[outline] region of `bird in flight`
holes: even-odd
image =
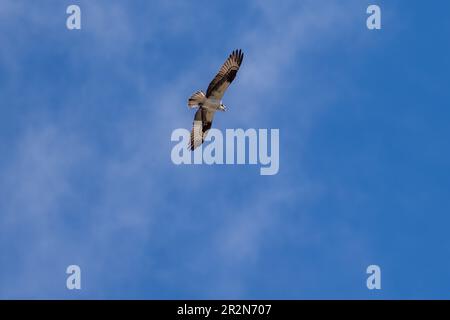
[[[235,78],[238,71],[243,60],[244,55],[241,50],[236,50],[232,52],[224,63],[215,77],[208,86],[206,94],[202,91],[197,91],[188,99],[188,108],[198,108],[195,114],[190,138],[189,149],[193,150],[203,143],[211,127],[213,118],[216,111],[226,111],[226,107],[222,102],[222,98],[225,92],[231,83]]]

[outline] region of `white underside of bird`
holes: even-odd
[[[200,92],[199,92],[193,95],[197,95],[199,93],[199,97],[195,100],[196,104],[194,105],[190,105],[189,107],[194,109],[195,108],[202,107],[212,112],[219,111],[226,111],[226,107],[222,102],[222,100],[217,99],[213,97],[206,98],[206,96],[200,90]]]

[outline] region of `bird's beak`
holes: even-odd
[[[222,105],[222,111],[226,112],[227,111],[227,107],[224,105]]]

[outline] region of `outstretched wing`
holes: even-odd
[[[189,147],[190,150],[193,150],[202,144],[207,135],[208,132],[212,125],[213,115],[214,117],[214,111],[210,111],[202,107],[200,107],[197,111],[194,118]]]
[[[224,93],[236,76],[236,75],[243,60],[244,53],[240,50],[234,50],[230,55],[221,68],[218,73],[215,77],[211,82],[208,87],[206,95],[207,98],[212,97],[218,100],[221,100],[224,94]]]

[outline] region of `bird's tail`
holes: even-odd
[[[205,93],[201,91],[197,91],[189,98],[188,103],[189,108],[194,108],[197,106],[201,106],[204,102],[206,99]]]

